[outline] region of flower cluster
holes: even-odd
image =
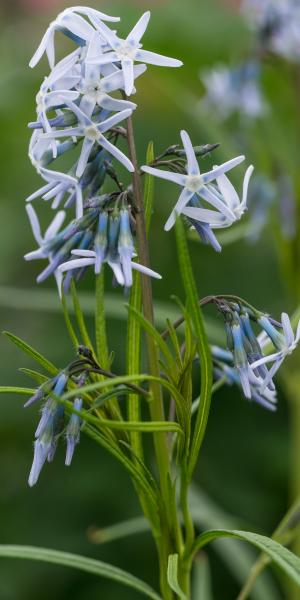
[[[215,376],[217,380],[223,379],[230,384],[234,383],[239,385],[245,397],[254,401],[271,410],[276,410],[276,391],[273,378],[287,356],[293,352],[300,340],[300,320],[295,335],[290,320],[287,314],[283,312],[280,323],[269,316],[240,301],[230,300],[219,297],[214,301],[224,318],[227,336],[227,350],[213,345],[212,352]],[[273,347],[274,353],[264,355],[264,351],[268,346]],[[260,327],[260,333],[256,336],[253,329],[253,323]],[[271,369],[266,367],[271,362]]]
[[[249,24],[258,34],[263,49],[269,51],[286,59],[298,62],[300,59],[300,6],[298,0],[244,0],[242,6],[242,10]]]
[[[63,272],[68,271],[80,276],[88,265],[95,265],[95,272],[99,272],[103,263],[107,262],[111,267],[117,282],[128,287],[132,282],[132,269],[138,269],[155,277],[160,276],[134,261],[134,210],[131,204],[130,188],[125,192],[112,167],[112,159],[117,160],[129,173],[134,171],[134,164],[117,145],[120,139],[127,137],[126,130],[120,124],[130,118],[137,105],[128,98],[136,91],[134,85],[136,79],[146,71],[146,64],[174,67],[181,66],[182,62],[143,49],[141,41],[149,22],[150,13],[146,11],[124,41],[104,23],[120,21],[94,9],[79,6],[65,10],[51,23],[30,63],[33,68],[46,52],[51,71],[44,80],[37,95],[36,120],[28,125],[33,131],[29,146],[29,156],[33,165],[46,183],[27,198],[27,210],[34,235],[39,247],[26,255],[26,260],[46,258],[50,263],[37,279],[42,281],[53,272],[60,287]],[[38,216],[30,203],[40,197],[51,204],[52,209],[60,209],[45,234],[41,234]],[[55,35],[58,30],[75,42],[77,48],[59,62],[55,61]],[[66,173],[49,168],[53,161],[65,155],[73,155],[78,147],[79,155]],[[67,209],[74,207],[76,219],[61,231]],[[108,177],[114,182],[118,190],[106,195],[101,192]],[[79,257],[72,261],[72,253]]]
[[[195,152],[187,132],[182,131],[181,136],[187,160],[187,164],[184,173],[165,171],[149,166],[143,166],[142,170],[147,173],[172,182],[180,186],[182,190],[179,199],[165,225],[166,232],[172,228],[178,215],[183,215],[188,218],[190,225],[196,228],[203,242],[211,244],[218,252],[221,248],[212,230],[230,227],[233,223],[239,220],[247,209],[247,195],[249,182],[253,171],[253,166],[248,167],[244,178],[242,198],[240,199],[233,185],[225,174],[245,160],[245,156],[240,156],[226,162],[219,166],[214,166],[212,170],[206,173],[201,173]]]
[[[225,119],[229,117],[233,114],[237,114],[248,119],[252,119],[264,116],[268,109],[260,87],[260,68],[257,61],[252,60],[240,64],[232,68],[230,68],[225,65],[216,65],[211,70],[207,70],[199,75],[204,84],[206,89],[206,94],[201,102],[201,106],[206,110],[214,109],[214,114],[221,119]]]

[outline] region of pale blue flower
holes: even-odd
[[[104,53],[89,59],[89,63],[100,65],[112,63],[120,63],[122,68],[125,91],[127,96],[132,94],[134,87],[134,62],[136,61],[159,66],[174,67],[178,67],[182,66],[182,61],[164,56],[142,49],[140,42],[147,28],[151,15],[150,11],[144,13],[125,40],[121,39],[104,24],[99,24],[99,30],[102,36],[106,39],[112,50],[111,52]]]
[[[229,205],[231,203],[235,205],[237,199],[228,193],[229,200],[227,205],[222,196],[214,187],[208,184],[218,179],[225,173],[241,163],[246,157],[240,156],[228,161],[222,165],[214,168],[207,173],[201,174],[195,152],[188,134],[182,130],[181,136],[187,158],[187,175],[162,170],[148,166],[143,166],[142,170],[150,174],[177,184],[183,188],[178,201],[173,210],[165,225],[165,230],[168,231],[173,227],[177,216],[183,213],[211,226],[215,228],[223,227],[236,220],[235,214],[233,210]],[[196,195],[215,208],[216,210],[186,208],[194,196]],[[196,218],[193,213],[189,212],[196,210]]]
[[[105,138],[104,133],[128,117],[132,114],[132,110],[128,109],[121,111],[99,123],[93,121],[78,107],[72,102],[65,102],[77,117],[79,122],[78,126],[73,127],[42,134],[42,138],[47,139],[67,137],[83,137],[83,143],[76,171],[76,176],[80,177],[83,173],[88,162],[90,154],[95,143],[99,144],[103,148],[125,166],[128,171],[133,172],[134,168],[130,160],[126,157],[124,153]]]

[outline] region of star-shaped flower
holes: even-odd
[[[134,86],[134,71],[133,67],[135,61],[146,63],[159,66],[174,67],[180,67],[183,63],[179,60],[160,55],[159,54],[142,49],[140,43],[148,25],[151,15],[150,11],[144,13],[125,40],[121,39],[103,23],[99,24],[99,30],[102,36],[106,39],[113,51],[107,52],[89,59],[90,64],[102,65],[112,63],[121,63],[123,73],[125,90],[127,96],[132,94]]]
[[[88,162],[91,151],[96,142],[105,149],[125,166],[128,171],[133,172],[134,167],[129,159],[119,149],[106,139],[103,134],[123,120],[127,118],[132,114],[132,110],[128,109],[120,112],[99,123],[94,122],[78,107],[72,102],[65,102],[77,117],[79,122],[78,126],[50,132],[43,135],[44,139],[49,139],[67,137],[83,137],[84,139],[80,156],[77,164],[76,176],[80,177],[83,173]]]
[[[200,220],[210,224],[215,227],[223,227],[226,222],[235,220],[235,216],[233,211],[224,201],[223,197],[209,184],[242,162],[245,158],[243,155],[226,162],[222,165],[214,168],[207,173],[201,174],[197,159],[189,136],[186,131],[181,131],[181,137],[187,157],[187,175],[162,170],[148,166],[143,166],[142,170],[150,174],[166,180],[174,182],[183,188],[178,201],[173,210],[165,225],[165,230],[168,231],[173,227],[177,216],[181,214],[192,199],[195,194],[204,200],[214,207],[218,211],[213,211],[206,209],[195,209],[202,212],[197,214]]]

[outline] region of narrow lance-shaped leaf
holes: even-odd
[[[39,364],[48,372],[52,375],[57,375],[58,371],[54,364],[49,361],[42,355],[23,340],[18,337],[10,332],[4,331],[3,333],[18,347],[26,354]]]
[[[201,378],[201,388],[200,401],[195,424],[189,459],[188,474],[189,478],[191,478],[196,464],[203,439],[205,434],[210,407],[212,383],[212,368],[211,355],[203,321],[201,310],[198,303],[198,296],[196,284],[194,278],[190,259],[183,225],[180,219],[176,220],[176,235],[178,255],[181,275],[187,298],[187,306],[190,313],[197,342],[197,348],[200,360]]]
[[[161,598],[150,586],[129,573],[119,568],[104,562],[78,555],[44,548],[28,546],[0,545],[0,557],[5,558],[9,558],[31,560],[50,563],[77,569],[83,571],[112,580],[136,590],[142,594],[154,600],[161,600]]]
[[[211,541],[226,537],[239,539],[247,542],[253,545],[261,551],[267,554],[271,561],[275,564],[300,587],[300,558],[279,543],[272,539],[255,533],[235,530],[221,530],[213,530],[205,532],[198,537],[194,545],[193,552],[194,554]]]

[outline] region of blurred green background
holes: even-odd
[[[110,456],[83,437],[70,469],[63,467],[64,455],[61,447],[53,464],[44,468],[38,486],[29,490],[27,479],[32,457],[32,441],[37,419],[37,409],[22,410],[22,398],[1,396],[0,412],[0,541],[57,548],[94,556],[127,569],[155,585],[157,580],[155,551],[149,535],[143,534],[131,539],[98,547],[88,542],[87,531],[91,525],[105,526],[139,514],[139,508],[127,476]],[[1,121],[0,178],[1,265],[0,286],[1,329],[7,329],[26,340],[61,367],[72,359],[72,349],[65,332],[52,280],[39,289],[34,285],[40,264],[24,264],[22,255],[35,247],[24,209],[24,198],[41,184],[27,158],[28,132],[26,123],[34,118],[35,96],[46,68],[45,59],[33,72],[27,65],[46,27],[58,12],[73,3],[63,2],[1,0],[0,9],[0,117]],[[152,9],[152,20],[145,39],[148,48],[184,60],[184,66],[181,70],[149,69],[138,85],[136,123],[140,162],[144,162],[146,145],[151,138],[158,152],[178,140],[180,129],[184,127],[191,133],[195,144],[221,142],[221,147],[214,156],[215,161],[231,158],[236,150],[236,139],[211,119],[203,121],[195,104],[204,92],[199,79],[199,70],[216,62],[232,62],[245,56],[252,43],[251,36],[231,5],[213,0],[153,0],[149,2],[138,0],[93,2],[88,4],[123,18],[119,31],[126,33],[145,9]],[[206,439],[197,472],[197,483],[224,509],[238,516],[244,526],[270,535],[288,506],[290,482],[290,426],[284,390],[280,389],[279,408],[275,415],[243,400],[236,389],[230,388],[218,393],[214,399]],[[277,316],[281,310],[295,309],[282,286],[272,235],[266,233],[254,246],[242,241],[225,247],[221,257],[211,250],[191,241],[191,251],[201,295],[216,293],[236,293]],[[0,560],[0,600],[63,600],[136,599],[138,595],[110,582],[58,567]],[[269,148],[277,146],[279,157],[291,152],[293,165],[298,165],[297,136],[292,127],[295,102],[284,75],[270,69],[264,82],[266,93],[273,104],[272,113],[261,131],[258,125],[252,135],[257,144],[257,154],[247,158],[261,169],[267,168],[266,157]],[[184,297],[174,264],[175,244],[173,233],[164,234],[162,225],[177,192],[172,186],[156,182],[155,211],[151,235],[153,268],[164,274],[163,281],[154,285],[158,301],[169,302],[172,292]],[[35,366],[2,336],[1,341],[1,384],[20,385],[28,383],[18,371],[19,366]],[[240,589],[211,547],[208,553],[211,559],[215,598],[225,600],[234,598]],[[120,309],[123,319],[109,319],[110,348],[116,353],[114,370],[124,369],[125,310]],[[115,294],[122,308],[125,301],[120,290],[113,291],[107,275],[108,291]],[[83,282],[82,290],[93,292],[93,277]],[[39,309],[40,292],[47,309]],[[211,165],[211,159],[204,159],[203,167]]]

